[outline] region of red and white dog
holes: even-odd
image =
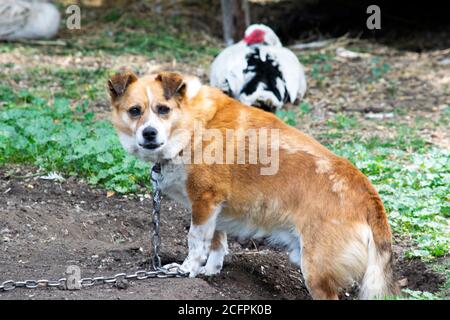
[[[127,151],[146,161],[162,163],[162,173],[158,178],[163,193],[186,206],[193,213],[188,238],[189,253],[181,267],[193,277],[200,273],[211,275],[220,272],[227,249],[227,234],[243,237],[268,237],[271,241],[286,245],[290,253],[290,260],[300,267],[311,295],[316,299],[337,299],[339,290],[356,281],[360,283],[360,297],[365,299],[388,296],[397,292],[392,272],[391,232],[381,199],[367,178],[347,160],[335,155],[311,137],[284,123],[272,114],[244,105],[215,89],[201,84],[198,79],[167,72],[140,78],[129,71],[112,77],[108,82],[113,111],[113,120],[122,144]],[[252,138],[268,142],[264,147],[259,142],[259,148],[271,153],[271,163],[261,161],[263,152],[258,152],[251,163]],[[252,131],[254,135],[248,135],[239,141],[235,132]],[[220,154],[226,154],[226,161],[210,161],[219,159]],[[208,151],[197,158],[198,150]],[[202,132],[199,139],[195,139],[198,129]],[[268,131],[275,133],[268,139]],[[242,145],[246,154],[242,157]]]

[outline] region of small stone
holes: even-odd
[[[407,278],[403,278],[403,279],[398,280],[398,282],[397,282],[400,288],[401,287],[406,287],[408,284],[408,280]]]
[[[11,230],[7,228],[5,228],[1,230],[0,233],[0,234],[4,235],[2,234],[5,234],[11,233]]]
[[[389,119],[394,118],[394,113],[367,113],[366,115],[365,113],[365,118],[370,119],[378,119],[376,120]]]
[[[128,280],[124,279],[118,279],[115,285],[117,288],[121,290],[128,289],[129,285],[129,284]]]

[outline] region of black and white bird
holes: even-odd
[[[211,66],[210,79],[211,86],[217,87],[232,97],[237,99],[246,104],[255,106],[268,111],[274,112],[288,103],[293,103],[304,96],[307,88],[304,68],[294,53],[282,45],[278,37],[272,29],[262,24],[253,24],[246,29],[244,39],[237,43],[226,48],[216,57]]]
[[[61,17],[59,12],[55,5],[42,0],[0,0],[0,40],[42,39],[52,38],[58,31]]]

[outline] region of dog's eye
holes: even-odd
[[[157,113],[160,115],[165,115],[169,113],[170,112],[170,108],[168,106],[162,105],[158,105],[157,108]]]
[[[139,106],[135,106],[131,108],[128,110],[128,114],[129,113],[131,117],[139,117],[141,114],[141,108]]]

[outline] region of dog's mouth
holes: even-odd
[[[150,150],[155,150],[162,146],[164,144],[162,143],[145,143],[143,144],[139,144],[139,146],[145,149]]]

